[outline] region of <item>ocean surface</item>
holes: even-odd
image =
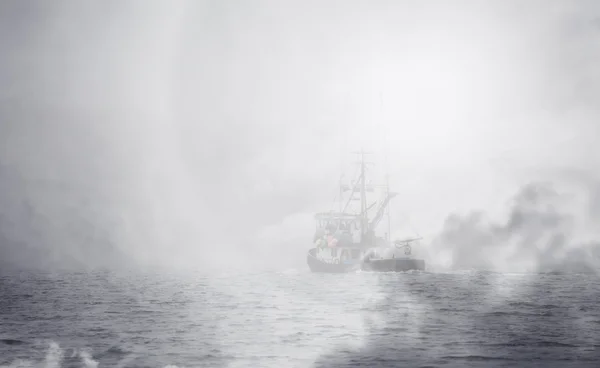
[[[104,271],[82,273],[2,272],[0,280],[0,367],[384,367],[600,367],[600,284],[598,276],[581,274],[507,274],[465,271],[446,273],[426,272],[392,273],[312,274],[306,269],[292,269],[275,272],[207,275],[200,272],[145,272],[116,273]]]

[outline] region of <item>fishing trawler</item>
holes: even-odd
[[[368,151],[353,152],[360,155],[359,168],[359,176],[348,185],[341,183],[338,194],[339,210],[315,214],[316,224],[316,231],[313,238],[314,247],[307,252],[307,263],[312,272],[333,273],[345,273],[359,270],[384,272],[395,271],[425,270],[425,260],[414,259],[411,254],[410,243],[420,239],[408,239],[397,241],[392,244],[389,239],[389,228],[384,237],[376,235],[375,230],[383,218],[390,202],[397,194],[389,191],[389,185],[383,186],[383,196],[381,200],[368,205],[367,198],[367,193],[375,193],[375,186],[367,184],[366,175],[367,163],[364,158]],[[351,204],[360,200],[360,208],[357,212],[351,210]],[[369,211],[378,204],[377,209],[373,217],[369,219]],[[404,255],[396,257],[395,249],[404,249]],[[350,192],[348,198],[344,198],[345,192]],[[388,228],[389,226],[389,210],[388,213]]]

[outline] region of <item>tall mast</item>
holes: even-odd
[[[372,152],[365,152],[362,148],[360,152],[353,152],[360,155],[360,179],[359,183],[360,188],[361,210],[361,232],[363,235],[367,232],[369,227],[367,210],[368,210],[367,204],[366,191],[366,166],[365,155]]]
[[[390,205],[388,202],[387,209],[387,216],[388,228],[387,237],[386,241],[391,239],[391,226],[390,209]],[[386,192],[388,198],[390,196],[389,175],[387,168],[387,152],[386,154],[385,160],[386,162]]]
[[[363,218],[366,218],[366,210],[367,206],[366,197],[366,186],[365,169],[364,152],[361,148],[361,159],[360,163],[361,167],[361,193],[360,191],[361,197],[361,213],[363,214]]]
[[[387,126],[386,122],[384,118],[383,107],[383,101],[382,94],[381,91],[379,95],[380,99],[380,111],[382,116],[381,119],[383,123],[383,137],[384,159],[385,170],[386,188],[386,194],[389,198],[390,193],[389,176],[390,178],[389,171],[389,167],[387,151]],[[388,226],[387,237],[386,241],[391,239],[391,217],[390,213],[391,211],[389,202],[386,209],[387,215],[387,220]]]

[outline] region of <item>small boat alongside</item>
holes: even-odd
[[[409,243],[422,239],[420,238],[415,239],[411,239],[401,240],[394,242],[395,248],[403,249],[404,253],[402,256],[398,257],[393,252],[391,257],[382,258],[378,258],[377,255],[372,252],[368,254],[363,260],[360,268],[364,271],[389,272],[404,272],[414,270],[425,271],[425,260],[413,258],[411,253],[412,249]]]
[[[386,213],[389,203],[397,194],[389,191],[389,185],[379,186],[384,189],[380,200],[367,206],[367,193],[375,193],[375,186],[367,185],[366,174],[366,168],[367,164],[364,159],[366,152],[361,151],[359,164],[360,170],[359,176],[348,185],[340,184],[340,190],[338,195],[339,211],[332,211],[315,214],[316,230],[313,239],[314,247],[309,250],[307,256],[307,264],[312,272],[329,273],[346,273],[360,270],[380,272],[417,270],[425,270],[425,260],[412,258],[410,243],[419,239],[410,239],[397,241],[392,244],[387,233],[383,237],[376,235],[376,229]],[[356,211],[352,211],[351,204],[356,201],[360,201],[360,208]],[[404,255],[397,257],[395,253],[399,249],[404,249]],[[373,216],[369,217],[369,210],[376,209]],[[344,198],[345,192],[350,192],[348,198]],[[384,257],[380,254],[392,254]]]

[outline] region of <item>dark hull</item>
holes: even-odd
[[[362,263],[361,268],[363,271],[386,272],[402,272],[414,270],[418,270],[425,271],[425,261],[417,259],[397,259],[393,258],[391,259],[373,259],[366,261]]]
[[[309,267],[312,272],[323,273],[345,273],[354,272],[360,269],[360,264],[341,264],[343,263],[334,264],[326,263],[321,261],[315,257],[315,250],[314,248],[308,251],[307,258],[307,263]]]

